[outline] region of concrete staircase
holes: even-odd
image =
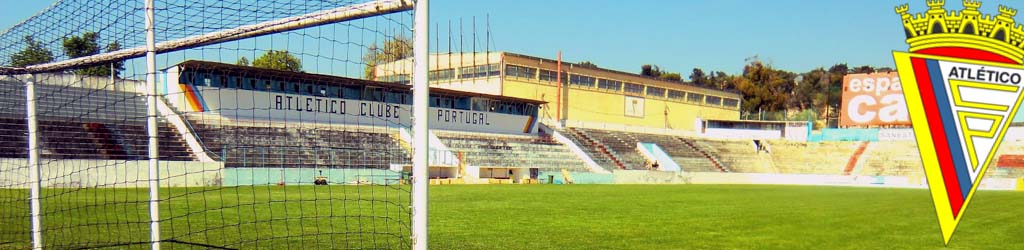
[[[712,163],[713,166],[721,172],[732,172],[722,164],[718,159],[708,152],[695,145],[695,142],[682,138],[677,138],[694,151],[697,152],[705,158]]]
[[[573,128],[569,128],[569,132],[583,140],[581,143],[584,143],[594,148],[604,156],[611,160],[615,165],[619,169],[626,169],[625,165],[616,155],[614,151],[588,135],[583,131]]]

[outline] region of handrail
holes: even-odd
[[[206,145],[201,136],[194,127],[189,119],[183,118],[182,120],[185,125],[188,132],[192,134],[205,153],[210,154],[214,156],[222,161],[226,160],[225,156],[219,155],[215,152],[211,151]],[[160,97],[163,98],[163,96]]]
[[[222,160],[224,160],[222,156],[212,153],[200,140],[199,136],[191,125],[191,123],[167,104],[168,102],[164,96],[158,96],[157,101],[158,109],[164,119],[176,127],[179,133],[186,142],[191,150],[196,154],[200,162],[217,162],[208,154],[213,154]],[[196,150],[197,146],[200,150]],[[179,127],[178,123],[182,124]]]

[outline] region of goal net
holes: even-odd
[[[411,65],[390,63],[412,57],[414,2],[410,0],[328,0],[306,1],[272,0],[155,0],[153,6],[155,63],[154,86],[147,85],[147,1],[112,0],[106,1],[62,0],[0,34],[0,226],[0,249],[47,248],[150,248],[154,242],[167,249],[278,249],[283,248],[376,249],[410,248],[411,243],[411,87]],[[151,175],[150,164],[156,162],[157,175]],[[150,192],[153,183],[159,183],[155,197]]]

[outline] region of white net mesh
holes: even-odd
[[[160,241],[165,248],[270,249],[288,248],[373,249],[407,248],[410,243],[408,165],[411,150],[402,135],[409,122],[410,91],[406,85],[371,82],[362,79],[392,70],[379,64],[412,56],[382,49],[389,43],[411,51],[412,24],[411,1],[189,1],[155,1],[155,35],[160,53],[156,56],[158,107]],[[145,59],[136,49],[145,48],[145,5],[143,1],[59,1],[33,17],[0,34],[0,207],[0,248],[29,248],[32,240],[30,234],[28,140],[26,86],[34,82],[40,156],[42,239],[47,248],[148,248],[150,243],[147,104]],[[296,18],[319,14],[316,18]]]

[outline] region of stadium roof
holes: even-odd
[[[412,86],[404,84],[375,81],[337,76],[320,74],[279,70],[236,65],[217,62],[191,60],[187,60],[174,66],[176,67],[193,68],[197,68],[210,70],[231,71],[241,74],[254,72],[263,77],[276,77],[290,79],[299,79],[309,81],[316,81],[330,83],[354,85],[372,86],[390,89],[398,89],[411,91]],[[490,99],[535,104],[537,105],[547,103],[546,101],[518,98],[505,96],[493,95],[431,87],[430,94],[461,96],[478,97],[482,97]]]

